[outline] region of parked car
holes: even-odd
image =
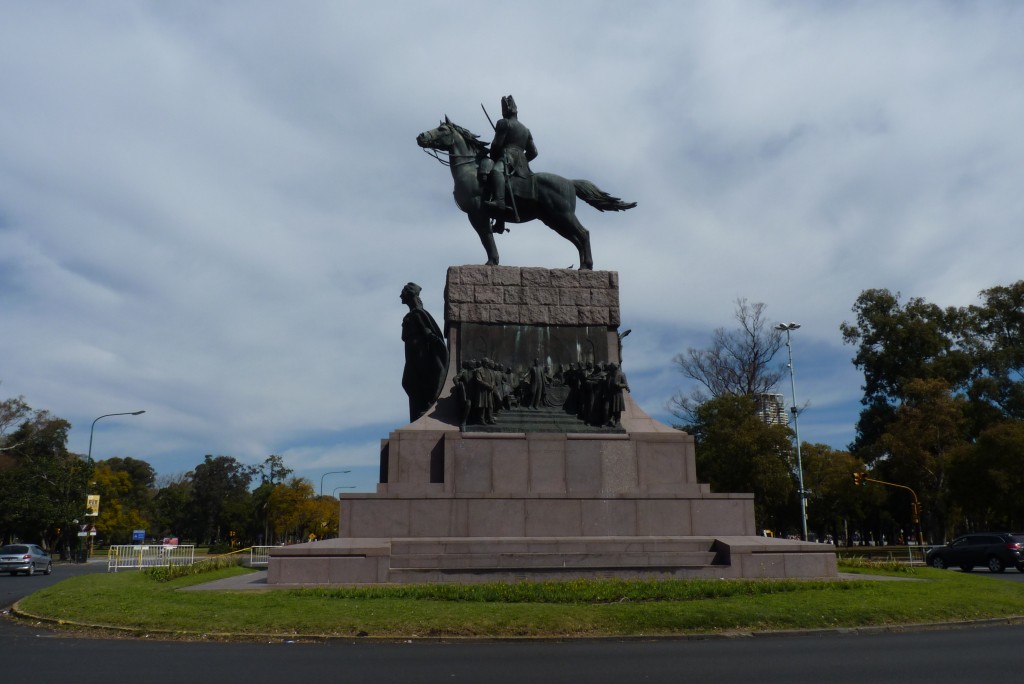
[[[1007,533],[973,533],[958,537],[947,545],[931,549],[926,556],[927,565],[940,569],[957,566],[967,573],[977,566],[986,566],[992,572],[1002,572],[1008,567],[1016,567],[1019,571],[1024,572],[1024,536]]]
[[[52,561],[50,556],[39,546],[32,544],[11,544],[0,547],[0,572],[8,572],[13,576],[20,572],[31,575],[38,571],[48,575],[52,572]]]

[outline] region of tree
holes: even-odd
[[[824,444],[802,443],[802,460],[807,498],[809,528],[817,531],[832,534],[834,539],[848,543],[851,524],[856,531],[873,510],[884,502],[884,496],[879,488],[858,488],[853,486],[852,473],[865,471],[865,463],[847,451],[836,450]]]
[[[286,483],[276,485],[270,496],[272,515],[272,527],[276,538],[297,541],[304,541],[312,534],[319,538],[323,538],[328,534],[336,532],[338,524],[339,508],[337,501],[333,497],[316,496],[312,483],[303,478],[293,478]]]
[[[1020,465],[1009,455],[1015,454],[1016,423],[1024,419],[1024,280],[1005,286],[996,286],[980,292],[980,304],[957,308],[942,308],[916,297],[902,304],[899,294],[883,290],[865,290],[855,302],[856,324],[842,324],[844,340],[858,348],[853,363],[864,372],[864,396],[853,449],[856,454],[876,466],[886,479],[912,487],[921,495],[926,514],[923,522],[931,535],[943,538],[961,527],[985,526],[999,520],[1018,521],[1016,509],[997,495],[1002,485],[1014,481]],[[1005,515],[989,504],[994,499],[1002,501]]]
[[[269,455],[258,469],[261,477],[261,484],[252,492],[253,514],[253,519],[247,536],[252,539],[260,540],[264,543],[271,543],[276,538],[276,534],[270,523],[273,512],[273,504],[271,497],[275,490],[293,471],[285,466],[283,457],[279,455]]]
[[[798,517],[799,510],[790,504],[796,489],[795,466],[791,460],[792,450],[791,431],[785,426],[767,424],[757,416],[755,400],[749,396],[726,394],[706,401],[696,408],[694,422],[686,427],[696,439],[696,465],[701,478],[709,483],[714,490],[721,492],[753,492],[755,499],[755,516],[759,526],[778,530],[793,526]]]
[[[196,467],[191,476],[192,483],[190,505],[193,514],[191,518],[191,531],[197,540],[211,543],[225,538],[229,531],[248,529],[251,518],[251,500],[249,489],[254,473],[254,468],[244,465],[231,456],[218,456],[206,455],[203,462]]]
[[[94,491],[100,495],[100,507],[99,514],[93,521],[105,541],[112,544],[131,544],[133,529],[150,529],[149,509],[148,500],[143,508],[137,502],[136,485],[127,471],[114,469],[106,461],[101,461],[96,464],[92,478],[95,485]]]
[[[23,397],[10,398],[0,402],[0,459],[4,456],[4,452],[12,451],[18,444],[9,438],[10,432],[18,427],[26,420],[31,419],[32,409],[25,401]],[[0,460],[0,467],[7,461]]]
[[[3,403],[8,407],[15,406],[14,413],[22,420],[18,428],[0,435],[4,458],[0,473],[0,533],[5,541],[14,538],[37,540],[45,547],[55,548],[62,539],[65,553],[75,537],[74,521],[84,517],[86,488],[93,468],[83,459],[67,451],[66,444],[70,423],[45,411],[33,411],[21,400]]]
[[[192,497],[192,477],[191,472],[174,476],[162,476],[163,485],[158,488],[153,500],[153,519],[154,531],[162,537],[184,537],[196,539],[192,531],[191,522],[192,518],[189,508]]]
[[[1008,420],[986,428],[973,444],[965,445],[951,453],[949,468],[949,496],[951,507],[974,529],[1001,529],[1020,530],[1024,524],[1024,502],[1019,494],[1024,490],[1024,421]]]
[[[900,294],[884,289],[870,289],[861,293],[853,307],[856,317],[856,324],[843,323],[840,327],[845,343],[858,347],[852,363],[864,374],[862,409],[852,449],[870,463],[878,454],[874,447],[891,422],[896,419],[896,409],[906,398],[908,382],[920,379],[941,379],[954,388],[963,387],[971,371],[970,355],[958,344],[963,321],[961,311],[954,309],[943,309],[920,298],[911,298],[905,305],[900,303]]]
[[[974,406],[974,419],[979,433],[991,424],[1007,418],[1018,420],[1024,419],[1024,322],[1024,281],[1019,281],[1009,286],[997,286],[981,292],[983,305],[967,307],[963,312],[965,334],[964,341],[972,355],[969,396]]]
[[[95,492],[101,495],[100,515],[97,520],[97,527],[108,535],[111,530],[103,525],[112,520],[104,515],[113,506],[117,506],[122,512],[120,521],[114,526],[118,529],[117,539],[127,544],[130,540],[131,529],[149,529],[152,523],[156,475],[154,470],[148,462],[130,457],[114,457],[96,463],[96,472],[93,479],[97,483]]]
[[[272,486],[282,482],[292,474],[293,470],[285,467],[283,456],[271,454],[267,457],[262,465],[258,467],[262,482],[272,485]]]
[[[699,386],[688,395],[677,393],[670,401],[670,409],[675,416],[691,422],[696,408],[705,401],[727,395],[755,397],[771,391],[778,383],[783,373],[784,365],[772,366],[772,361],[783,344],[781,332],[775,329],[765,317],[766,304],[760,303],[749,304],[745,298],[738,298],[734,315],[740,327],[729,331],[720,327],[713,332],[711,347],[704,349],[690,348],[674,357],[673,361],[685,377],[697,382]]]
[[[877,466],[889,481],[909,487],[917,493],[928,514],[922,522],[927,536],[940,539],[946,537],[946,497],[948,469],[953,452],[967,443],[966,401],[961,397],[953,395],[945,381],[940,379],[918,380],[907,382],[905,390],[905,400],[896,411],[895,417],[878,441],[880,456]]]

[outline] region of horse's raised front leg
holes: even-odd
[[[485,215],[481,213],[469,215],[470,223],[479,236],[488,258],[485,265],[499,265],[499,256],[494,239],[494,235],[490,225],[490,219]]]

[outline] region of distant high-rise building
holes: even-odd
[[[784,402],[784,396],[781,394],[761,394],[756,396],[758,414],[762,421],[770,425],[778,425],[789,426],[788,414]]]

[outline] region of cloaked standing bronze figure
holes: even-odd
[[[417,284],[410,282],[401,291],[401,301],[410,308],[402,323],[402,339],[405,344],[405,365],[402,382],[409,399],[410,422],[417,420],[435,403],[440,394],[446,376],[449,358],[445,340],[435,320],[425,309],[419,296],[421,289]]]
[[[604,192],[588,180],[572,180],[550,173],[530,171],[529,162],[537,155],[530,131],[518,121],[516,106],[510,95],[502,99],[504,117],[495,128],[495,138],[491,147],[471,132],[445,118],[439,126],[417,135],[417,144],[435,155],[439,152],[447,154],[448,160],[437,158],[449,167],[454,181],[454,197],[459,208],[466,213],[487,254],[486,265],[498,265],[499,256],[493,235],[505,232],[505,222],[523,223],[538,219],[578,248],[580,270],[591,270],[593,266],[589,232],[575,216],[576,198],[580,199],[600,211],[623,211],[637,206]]]

